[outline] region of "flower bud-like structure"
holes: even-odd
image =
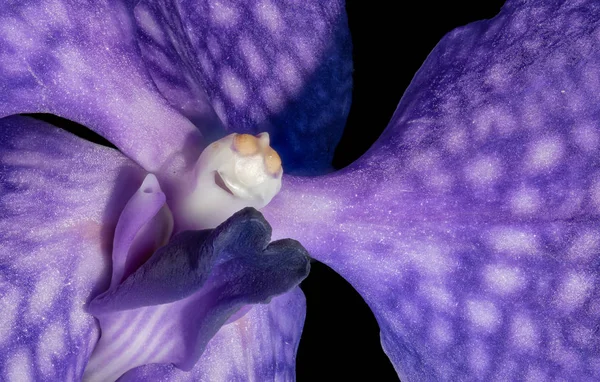
[[[203,151],[196,164],[194,171],[195,184],[190,185],[192,189],[177,206],[178,229],[201,229],[214,228],[234,213],[245,207],[253,207],[257,209],[264,207],[280,190],[283,171],[280,158],[276,151],[270,147],[269,133],[262,133],[257,136],[233,133],[211,144]]]

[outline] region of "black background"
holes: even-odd
[[[345,131],[334,158],[334,166],[339,169],[349,164],[365,152],[381,133],[390,119],[404,91],[427,56],[442,37],[454,28],[482,19],[491,18],[499,12],[504,0],[455,1],[417,1],[403,0],[374,2],[362,0],[347,0],[348,19],[353,41],[354,81],[352,105]],[[322,381],[399,381],[391,364],[381,349],[378,326],[373,315],[367,305],[353,288],[331,269],[320,263],[313,263],[310,275],[301,285],[307,299],[307,316],[297,358],[297,378],[299,382]]]

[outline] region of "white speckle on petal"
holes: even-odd
[[[588,124],[586,125],[580,125],[575,127],[572,131],[573,142],[578,145],[579,148],[588,153],[592,153],[598,150],[600,139],[598,132],[598,127]]]
[[[142,30],[146,33],[156,42],[160,45],[164,45],[166,41],[164,33],[162,28],[157,22],[152,14],[145,5],[135,7],[135,16],[138,24]]]
[[[597,256],[600,251],[600,232],[596,231],[589,230],[580,233],[573,241],[568,251],[569,257],[573,259],[581,259],[583,260],[588,259],[593,256]]]
[[[11,357],[7,364],[6,375],[6,381],[12,381],[25,382],[34,381],[31,365],[32,363],[30,354],[24,349],[20,349]]]
[[[255,44],[250,39],[242,38],[239,44],[239,48],[241,52],[247,66],[249,70],[256,78],[260,78],[262,76],[266,73],[267,67],[266,63]]]
[[[535,234],[531,233],[531,232],[511,227],[499,227],[491,230],[488,234],[488,241],[494,251],[514,255],[519,255],[523,254],[528,255],[533,255],[539,252],[538,240]]]
[[[445,274],[451,271],[451,264],[448,258],[445,256],[441,246],[434,243],[413,242],[407,249],[405,253],[405,256],[418,271],[425,275],[440,275]]]
[[[528,382],[546,382],[549,380],[547,375],[539,368],[535,366],[530,366],[527,372],[525,381]]]
[[[589,296],[593,285],[592,277],[582,274],[572,272],[565,278],[561,284],[556,302],[559,308],[569,311],[579,308],[586,300]]]
[[[472,370],[481,378],[485,373],[489,366],[490,360],[489,356],[482,344],[474,344],[469,346],[470,350],[469,359],[469,364]]]
[[[459,153],[465,150],[468,136],[466,130],[463,128],[455,128],[448,131],[443,137],[443,143],[446,150],[453,154]]]
[[[230,7],[220,2],[212,2],[210,12],[211,20],[216,24],[228,27],[232,27],[236,25],[239,19],[239,15],[235,7]]]
[[[15,18],[4,17],[0,23],[0,34],[5,37],[5,41],[9,44],[13,43],[13,47],[18,50],[31,50],[38,47],[38,38],[34,35],[34,31],[25,23]],[[18,47],[16,44],[18,41]]]
[[[277,76],[281,81],[287,91],[292,95],[296,95],[302,88],[303,83],[300,71],[299,70],[293,60],[287,55],[280,55],[277,60],[276,69]]]
[[[589,190],[589,195],[592,204],[595,208],[597,214],[600,213],[600,172],[598,172],[589,177],[592,179]]]
[[[513,317],[511,324],[511,334],[513,345],[518,349],[524,351],[532,351],[537,349],[539,342],[539,335],[535,323],[527,316],[522,314],[518,314]]]
[[[491,332],[495,331],[499,326],[501,322],[501,313],[492,302],[483,300],[471,300],[466,303],[468,317],[471,322],[476,328]]]
[[[523,288],[525,281],[522,272],[518,269],[502,265],[489,265],[484,272],[484,277],[487,285],[495,292],[499,294],[507,294],[515,292]]]
[[[0,298],[0,310],[2,317],[0,320],[0,345],[9,339],[18,315],[18,310],[20,303],[20,297],[17,289],[10,289],[6,294],[2,294]]]
[[[561,139],[557,137],[551,138],[544,138],[532,144],[529,148],[529,152],[526,158],[525,166],[534,173],[547,171],[555,168],[562,158],[564,151],[563,143]]]
[[[437,308],[442,310],[449,311],[453,310],[456,306],[456,302],[449,290],[440,285],[425,282],[420,285],[419,291],[423,296],[429,300],[431,304]]]
[[[226,70],[222,75],[221,83],[223,87],[225,93],[234,104],[238,106],[243,106],[246,102],[247,90],[243,82],[230,70]]]
[[[257,19],[266,27],[272,32],[277,32],[281,30],[283,22],[280,12],[276,5],[271,2],[272,1],[264,0],[256,4],[255,9],[255,14]]]
[[[430,332],[430,338],[436,345],[440,347],[444,347],[450,344],[454,339],[454,335],[451,324],[445,320],[439,319],[434,321],[431,325]]]
[[[57,323],[53,323],[46,328],[40,339],[38,353],[38,362],[41,372],[48,376],[52,376],[54,371],[53,359],[57,358],[59,359],[65,354],[65,331],[63,327]]]
[[[498,179],[501,176],[502,170],[500,163],[497,158],[488,156],[484,157],[481,157],[466,166],[465,171],[465,176],[467,180],[477,187],[485,187],[493,185]]]
[[[52,271],[44,273],[40,276],[35,286],[33,293],[29,299],[29,308],[27,314],[29,320],[37,320],[54,304],[63,288],[64,282],[63,276],[57,271]]]
[[[511,195],[509,203],[512,211],[515,215],[527,215],[536,212],[539,208],[541,202],[541,198],[539,192],[536,188],[523,187],[519,189]]]

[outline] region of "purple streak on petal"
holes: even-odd
[[[248,207],[233,216],[213,231],[186,231],[177,235],[117,288],[109,291],[90,302],[89,310],[99,319],[102,335],[86,369],[85,379],[89,381],[114,380],[130,369],[149,363],[172,363],[184,370],[190,370],[202,354],[208,342],[231,315],[245,305],[267,303],[272,297],[289,291],[307,276],[310,265],[308,255],[298,242],[288,239],[269,243],[270,227],[259,212]]]
[[[26,117],[8,117],[0,120],[0,279],[0,380],[14,381],[37,380],[79,381],[99,334],[96,322],[83,308],[90,296],[107,287],[109,280],[112,234],[121,210],[143,177],[144,171],[117,151],[87,142],[45,123]]]
[[[138,8],[153,4],[148,9],[163,9],[162,13],[152,12],[156,17],[148,20],[141,29],[157,36],[153,40],[153,52],[162,50],[158,47],[173,44],[186,64],[185,73],[189,73],[188,85],[195,86],[197,80],[205,91],[214,109],[229,131],[255,133],[269,131],[273,147],[281,154],[286,170],[322,171],[330,168],[334,150],[341,136],[349,109],[352,83],[351,43],[343,1],[328,1],[276,2],[268,0],[223,2],[210,0],[174,0],[158,2],[143,2]],[[158,30],[154,33],[154,24],[165,19],[169,20],[163,31]],[[154,60],[163,55],[152,53]],[[168,58],[175,57],[170,52]]]
[[[403,380],[598,380],[600,376],[600,264],[597,257],[600,250],[600,130],[597,122],[600,115],[600,57],[598,45],[600,10],[594,1],[556,2],[509,2],[498,17],[461,28],[445,37],[427,59],[404,96],[387,130],[367,154],[344,171],[321,178],[285,177],[281,193],[263,211],[274,228],[274,237],[293,237],[301,241],[314,257],[328,264],[353,284],[372,308],[380,325],[383,346]]]
[[[256,305],[242,318],[221,328],[208,344],[206,349],[193,369],[187,372],[178,369],[172,365],[163,365],[155,364],[143,366],[130,371],[121,378],[119,382],[158,380],[166,382],[177,381],[201,381],[205,382],[220,381],[295,381],[295,359],[306,312],[305,297],[298,287],[289,292],[275,298],[268,304]]]
[[[115,230],[113,245],[111,289],[115,288],[126,278],[141,266],[158,247],[162,245],[161,241],[169,238],[172,227],[172,219],[170,215],[159,214],[163,209],[166,199],[154,174],[148,174],[139,188],[126,205],[121,214]]]
[[[65,0],[45,1],[36,0],[4,3],[0,19],[0,116],[22,113],[40,112],[53,113],[89,127],[112,142],[125,154],[153,173],[164,166],[186,166],[196,159],[201,148],[200,133],[189,121],[172,108],[156,89],[145,67],[136,43],[136,32],[133,11],[120,1],[87,1],[81,2]]]

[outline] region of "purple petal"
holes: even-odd
[[[208,342],[228,319],[244,305],[268,302],[272,297],[289,291],[308,275],[309,261],[306,251],[296,242],[289,239],[270,243],[270,226],[255,209],[247,208],[235,214],[213,231],[185,231],[175,236],[168,244],[157,251],[154,256],[120,285],[90,302],[89,310],[100,320],[102,336],[86,370],[86,380],[114,380],[128,370],[149,363],[172,363],[184,370],[190,370],[203,352]]]
[[[285,178],[281,193],[263,212],[274,228],[274,237],[293,237],[301,241],[314,257],[330,265],[355,286],[373,310],[380,325],[383,346],[403,380],[596,380],[600,378],[600,278],[599,274],[600,232],[598,225],[600,210],[600,133],[597,122],[600,111],[600,57],[597,44],[600,10],[592,1],[555,3],[509,1],[499,16],[458,29],[445,37],[430,55],[403,98],[387,130],[371,150],[350,168],[323,178]]]
[[[178,19],[168,24],[168,32],[180,42],[182,33],[189,35],[188,45],[180,44],[186,54],[186,62],[195,70],[215,110],[229,131],[253,133],[269,132],[275,149],[281,154],[286,170],[321,171],[330,167],[334,149],[341,136],[349,108],[352,82],[351,45],[343,1],[274,2],[269,0],[224,2],[211,0],[197,1],[162,2],[162,9],[169,9],[169,17]]]
[[[82,309],[91,296],[108,286],[112,235],[119,213],[143,177],[143,170],[115,150],[92,144],[47,124],[27,117],[8,117],[0,120],[0,233],[0,365],[0,380],[16,381],[27,380],[53,380],[70,381],[79,380],[99,334],[95,320]]]
[[[172,108],[157,90],[146,70],[137,45],[133,11],[121,2],[81,2],[56,0],[51,2],[37,0],[13,2],[4,5],[0,23],[0,117],[12,114],[40,112],[52,113],[87,126],[112,142],[125,154],[150,171],[155,171],[165,166],[184,166],[197,158],[201,144],[199,132],[189,121]]]
[[[295,288],[290,292],[274,298],[269,304],[255,305],[243,318],[222,327],[208,344],[205,351],[193,369],[188,372],[183,371],[171,365],[152,364],[137,368],[124,375],[119,381],[146,381],[150,380],[173,381],[269,381],[274,380],[291,381],[295,380],[295,359],[306,312],[305,297],[299,289]]]

